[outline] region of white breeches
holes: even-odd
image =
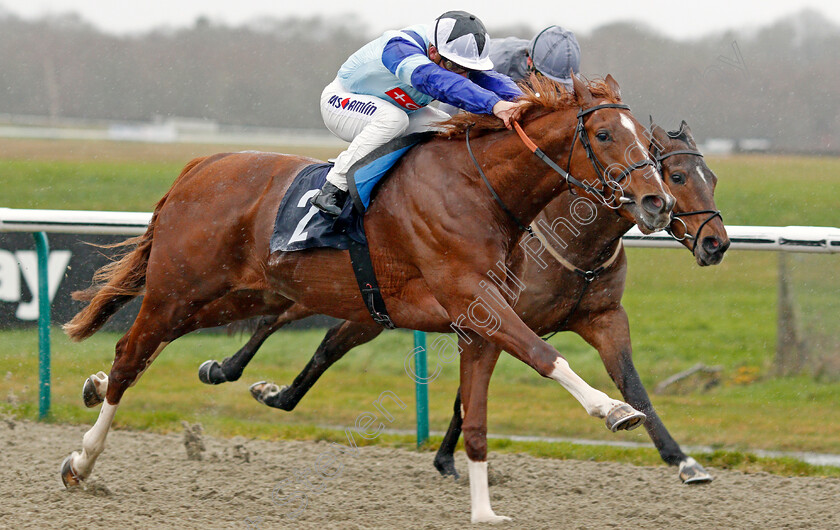
[[[345,89],[337,78],[325,88],[321,95],[320,104],[322,116],[327,127],[333,134],[346,141],[351,142],[349,147],[337,157],[335,164],[326,177],[328,181],[344,191],[348,189],[346,173],[353,164],[378,147],[397,137],[434,129],[438,123],[449,118],[448,114],[428,106],[408,114],[400,107],[378,97],[352,93]]]

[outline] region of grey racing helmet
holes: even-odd
[[[552,80],[562,83],[568,88],[572,87],[571,71],[578,75],[580,68],[580,47],[575,35],[571,32],[559,26],[553,25],[544,29],[533,38],[529,47],[529,55],[536,71]]]

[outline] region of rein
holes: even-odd
[[[513,220],[519,229],[533,235],[532,227],[528,226],[524,226],[517,216],[509,209],[507,207],[501,198],[494,189],[478,163],[478,162],[472,151],[469,138],[471,125],[466,128],[466,144],[469,155],[479,174],[496,201],[507,215]]]
[[[681,241],[685,239],[693,240],[693,244],[691,248],[693,254],[699,241],[703,228],[715,218],[720,218],[722,222],[722,213],[718,210],[698,210],[688,212],[676,213],[672,213],[672,223],[677,220],[684,226],[684,236],[678,239],[674,234],[670,226],[665,230],[674,238]],[[662,161],[672,156],[679,155],[687,155],[703,157],[702,153],[698,151],[689,149],[677,150],[661,154],[654,154],[657,166],[661,173],[661,165]],[[695,235],[689,234],[687,226],[682,217],[688,217],[694,215],[701,215],[708,214],[710,215],[702,222]],[[659,153],[659,148],[652,139],[649,151]]]
[[[546,164],[550,167],[569,183],[595,195],[601,195],[601,191],[585,183],[580,181],[564,170],[546,155],[527,135],[521,127],[518,122],[514,122],[514,128],[520,138],[529,150]],[[570,167],[571,159],[566,166]]]
[[[564,179],[568,183],[596,196],[600,196],[604,204],[615,210],[630,199],[624,200],[623,194],[619,200],[619,206],[613,207],[607,197],[607,189],[616,189],[608,183],[605,177],[607,170],[597,157],[592,148],[584,123],[584,118],[598,110],[606,108],[630,109],[628,105],[611,103],[598,105],[579,111],[577,115],[578,122],[570,151],[567,167],[570,168],[571,160],[575,145],[579,137],[584,147],[587,157],[591,162],[603,187],[598,189],[578,180],[548,157],[527,135],[517,121],[512,124],[522,141],[530,151]],[[533,226],[525,226],[519,219],[507,206],[494,189],[479,164],[471,148],[470,139],[471,124],[466,129],[465,137],[468,154],[482,179],[496,201],[502,209],[521,231],[534,235]],[[633,171],[649,165],[658,167],[650,158],[634,163],[624,169],[615,181],[616,186]],[[617,189],[624,191],[619,185]]]

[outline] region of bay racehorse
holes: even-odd
[[[645,426],[664,462],[678,467],[681,480],[686,483],[703,483],[712,479],[699,463],[685,454],[666,428],[653,407],[634,366],[627,316],[621,304],[626,274],[626,262],[623,247],[616,242],[633,225],[603,204],[583,201],[567,189],[539,214],[534,224],[539,236],[522,242],[508,257],[508,265],[526,286],[514,309],[527,325],[539,334],[572,330],[596,347],[608,372],[629,404],[647,415]],[[730,243],[713,198],[717,177],[704,161],[687,124],[683,121],[678,131],[669,132],[651,123],[650,152],[661,166],[661,172],[672,195],[677,199],[670,231],[692,252],[700,267],[720,263]],[[271,407],[291,411],[326,370],[354,347],[371,340],[381,333],[382,326],[343,321],[331,328],[304,369],[291,385],[281,387],[265,381],[253,384],[251,390],[257,400]],[[307,309],[296,305],[278,317],[263,317],[247,343],[225,362],[207,361],[200,367],[199,378],[208,385],[236,381],[266,339],[285,324],[311,314]],[[459,394],[455,401],[453,418],[435,460],[435,467],[444,475],[458,476],[454,466],[453,451],[460,435],[461,415]],[[569,213],[577,210],[587,215],[576,214],[579,222]]]
[[[487,481],[486,413],[487,386],[502,348],[568,390],[592,417],[604,418],[611,430],[637,427],[645,415],[593,388],[574,373],[566,360],[524,324],[509,304],[513,297],[504,288],[505,260],[526,227],[549,202],[569,185],[556,161],[567,161],[566,168],[585,187],[647,233],[668,226],[673,202],[643,144],[643,128],[619,100],[617,84],[610,78],[587,85],[576,79],[571,93],[550,81],[541,82],[523,96],[522,128],[543,158],[493,117],[466,115],[453,119],[453,129],[404,155],[363,218],[373,263],[391,319],[399,327],[442,333],[456,328],[459,333],[463,430],[469,461],[472,521],[502,521],[491,509]],[[83,393],[87,405],[102,401],[99,418],[83,438],[81,454],[74,452],[63,462],[61,474],[66,485],[76,485],[90,474],[123,395],[171,341],[193,330],[261,315],[280,314],[297,303],[316,312],[351,321],[374,323],[360,296],[347,251],[327,249],[269,253],[269,243],[278,206],[295,176],[314,160],[292,155],[248,152],[219,154],[191,161],[156,206],[147,233],[127,242],[128,254],[97,273],[97,285],[88,292],[91,302],[64,327],[71,339],[81,340],[96,332],[112,314],[133,297],[144,294],[140,311],[128,332],[118,341],[110,375],[98,374],[87,379]],[[476,302],[488,297],[494,300],[492,326]],[[472,151],[479,161],[474,163],[463,140],[473,130]]]

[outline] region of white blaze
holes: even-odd
[[[620,113],[620,121],[623,126],[635,137],[636,141],[641,153],[646,153],[647,149],[643,145],[637,133],[637,131],[632,119],[627,115],[623,113]]]

